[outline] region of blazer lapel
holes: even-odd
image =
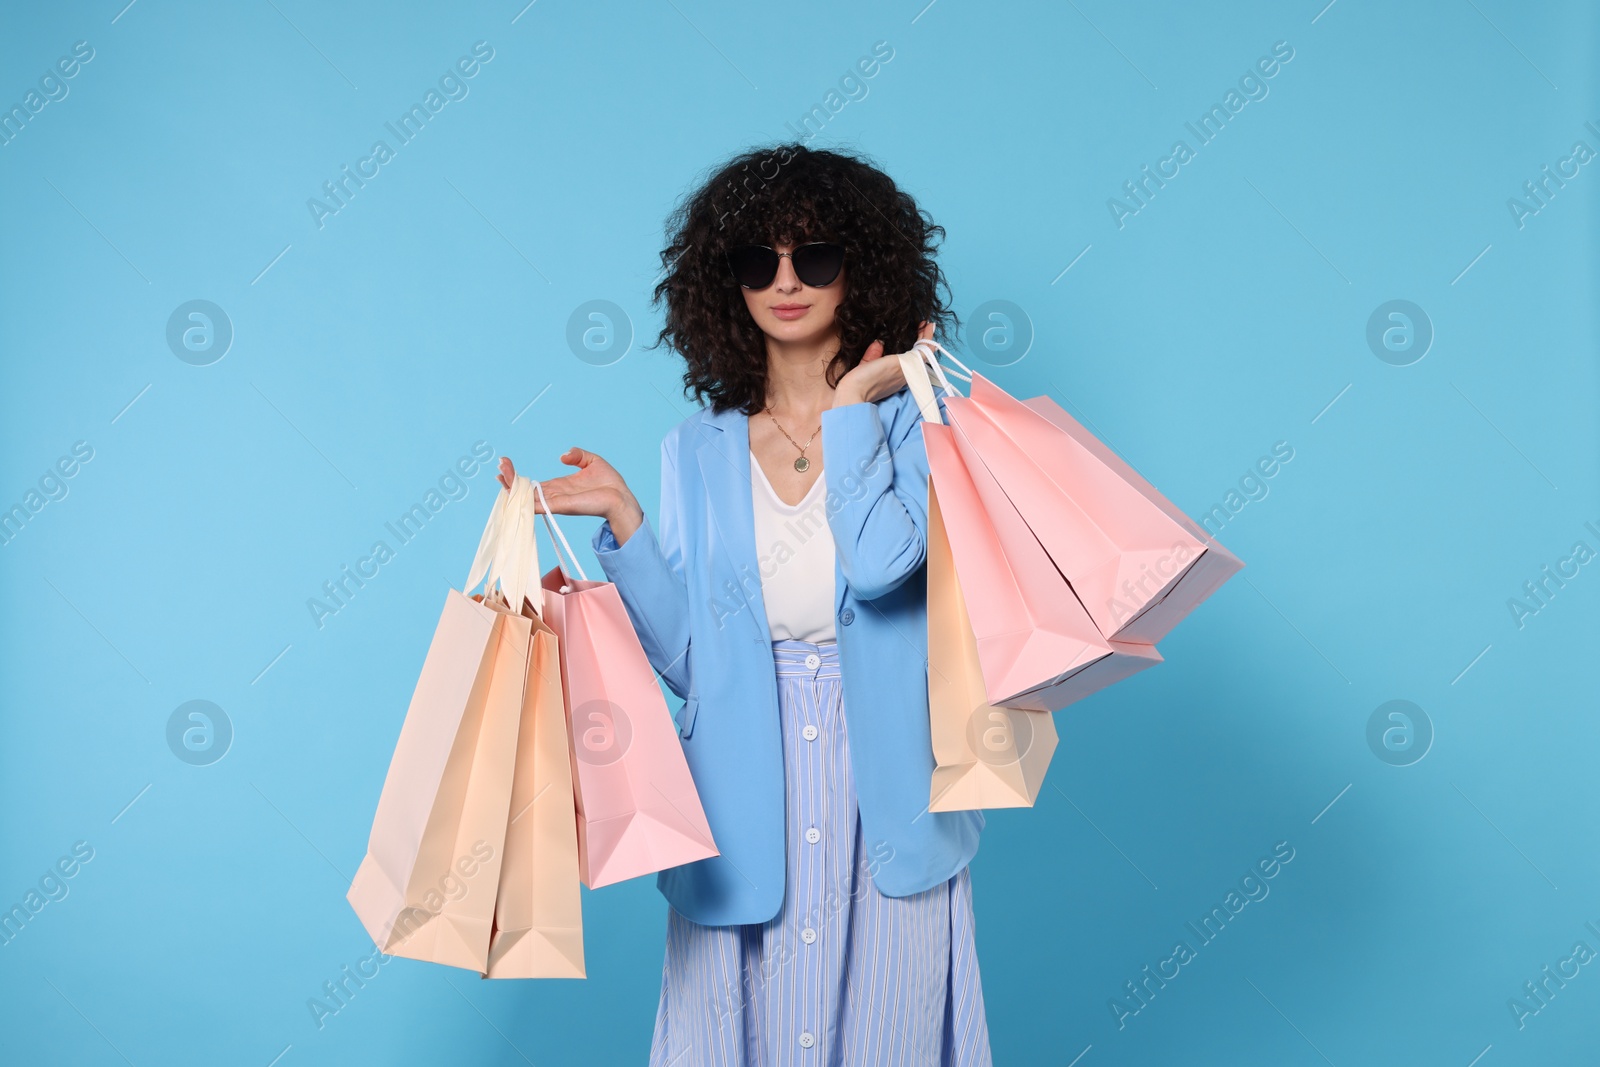
[[[762,592],[754,529],[748,417],[736,408],[717,413],[705,411],[696,454],[716,530],[736,588],[731,591],[724,586],[713,589],[712,596],[748,616],[756,634],[768,645],[771,641]]]

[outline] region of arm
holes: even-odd
[[[619,544],[609,519],[596,531],[591,545],[608,579],[615,584],[649,661],[675,694],[686,699],[691,687],[689,667],[689,607],[679,526],[676,459],[671,437],[663,445],[659,539],[647,518]]]
[[[857,596],[870,601],[891,592],[922,565],[926,556],[928,462],[922,437],[920,410],[901,398],[892,402],[855,402],[831,408],[822,414],[822,438],[829,479],[828,516],[845,579]],[[885,428],[884,419],[898,407],[900,415]]]

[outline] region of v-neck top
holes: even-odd
[[[762,595],[773,640],[786,639],[817,642],[837,640],[834,620],[836,551],[826,512],[826,471],[820,473],[804,498],[792,506],[780,498],[752,450],[750,457],[755,538],[762,585]]]

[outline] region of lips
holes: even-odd
[[[810,305],[796,304],[782,304],[771,306],[772,313],[781,320],[794,320],[804,316],[810,310]]]

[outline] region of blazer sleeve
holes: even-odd
[[[692,683],[689,667],[690,617],[679,518],[679,500],[675,450],[670,439],[663,443],[659,539],[647,516],[638,530],[619,546],[609,523],[604,521],[593,537],[592,546],[607,579],[614,583],[651,665],[678,697],[687,699]]]
[[[874,600],[894,590],[920,567],[926,558],[928,464],[921,429],[921,411],[898,393],[882,401],[853,403],[822,412],[823,447],[829,481],[828,516],[843,574],[850,587],[860,599]]]

